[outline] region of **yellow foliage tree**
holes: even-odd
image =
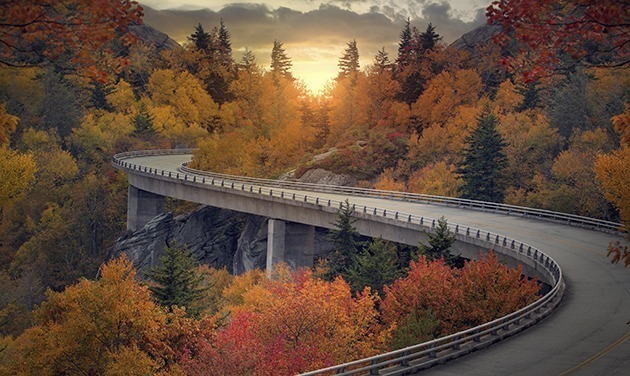
[[[24,332],[7,351],[6,360],[9,373],[16,374],[56,375],[61,374],[119,374],[122,363],[129,365],[126,360],[132,355],[139,361],[128,370],[134,374],[148,374],[158,370],[158,363],[148,358],[151,340],[157,336],[166,319],[165,313],[151,301],[149,290],[134,281],[135,271],[131,262],[124,257],[104,265],[101,270],[102,278],[97,281],[84,280],[60,293],[48,292],[48,300],[36,311],[37,325]]]
[[[616,206],[619,211],[622,220],[626,231],[630,231],[630,146],[624,146],[608,154],[600,154],[595,162],[594,169],[597,180],[604,191],[605,198]]]
[[[459,187],[462,183],[457,174],[455,166],[442,161],[440,161],[426,166],[412,174],[408,182],[408,188],[409,192],[451,197],[457,197]]]
[[[37,170],[36,164],[32,154],[21,154],[6,147],[0,147],[0,176],[3,176],[0,180],[0,207],[4,207],[8,202],[21,198],[26,192],[30,186],[34,183]]]

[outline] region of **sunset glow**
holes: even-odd
[[[399,34],[408,17],[414,26],[423,29],[430,23],[435,25],[444,42],[449,43],[484,22],[483,12],[488,2],[483,0],[473,1],[458,0],[445,2],[362,0],[316,2],[308,0],[271,0],[264,3],[248,1],[229,3],[223,1],[191,0],[185,2],[162,0],[149,0],[141,2],[145,9],[145,22],[168,35],[181,44],[200,22],[208,31],[223,19],[231,34],[234,60],[239,61],[247,47],[255,54],[257,63],[264,68],[268,68],[273,40],[280,40],[293,64],[292,69],[293,75],[300,80],[315,94],[337,75],[338,69],[337,63],[348,42],[356,39],[362,68],[371,63],[377,51],[384,47],[392,59],[396,57]]]

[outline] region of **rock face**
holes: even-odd
[[[133,261],[140,273],[155,265],[159,265],[161,257],[168,246],[186,246],[200,263],[219,268],[226,267],[232,274],[241,274],[254,269],[265,269],[267,252],[267,230],[268,218],[240,213],[207,206],[201,206],[191,213],[174,217],[172,213],[164,213],[155,217],[140,230],[127,234],[120,238],[110,250],[110,257],[117,257],[124,253]],[[317,228],[315,235],[315,258],[321,257],[332,250],[334,246],[326,239],[328,230]]]
[[[501,30],[501,26],[497,25],[483,25],[467,33],[449,45],[448,49],[454,49],[467,51],[473,53],[475,53],[477,46],[490,42],[495,35],[499,34]]]
[[[305,173],[298,179],[300,182],[321,184],[341,186],[355,186],[357,183],[357,179],[349,175],[340,174],[336,174],[332,172],[319,168],[309,170]]]
[[[163,33],[152,27],[146,24],[142,24],[140,25],[131,25],[129,28],[130,32],[135,35],[143,42],[147,44],[156,48],[157,52],[160,52],[164,50],[172,50],[181,47],[176,41],[170,38],[167,34]]]
[[[173,246],[186,246],[200,263],[207,264],[217,267],[226,267],[231,271],[234,252],[237,247],[237,240],[245,221],[244,216],[237,213],[207,206],[202,206],[189,214],[173,217],[173,213],[163,213],[153,219],[143,228],[133,233],[129,233],[117,240],[110,253],[113,258],[123,253],[127,254],[141,272],[147,268],[157,264],[166,247]]]

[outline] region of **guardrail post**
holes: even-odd
[[[370,375],[379,375],[379,369],[377,368],[372,368],[370,371]],[[378,361],[374,360],[372,360],[371,365],[378,365]]]
[[[401,366],[405,366],[405,367],[409,366],[409,360],[406,358],[402,360],[400,364]],[[404,351],[403,353],[403,357],[407,357],[409,355],[409,351]]]
[[[433,359],[436,358],[437,358],[437,354],[435,350],[429,352],[429,357]],[[435,343],[431,344],[430,348],[435,348],[435,344],[433,344]]]

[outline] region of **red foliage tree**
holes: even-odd
[[[629,48],[630,37],[629,8],[626,0],[571,0],[567,1],[545,0],[496,0],[487,9],[488,24],[500,24],[503,28],[503,33],[498,37],[503,43],[513,38],[520,42],[524,48],[518,58],[508,58],[503,61],[513,69],[521,72],[525,81],[532,81],[563,69],[570,69],[576,65],[614,67],[625,67],[630,63]]]
[[[0,1],[0,65],[18,67],[57,64],[67,59],[78,73],[100,81],[105,81],[109,72],[118,70],[128,63],[127,59],[114,55],[112,49],[112,41],[118,41],[124,46],[129,46],[134,40],[133,36],[127,32],[129,25],[141,24],[143,15],[142,9],[135,0],[35,0],[31,1]]]

